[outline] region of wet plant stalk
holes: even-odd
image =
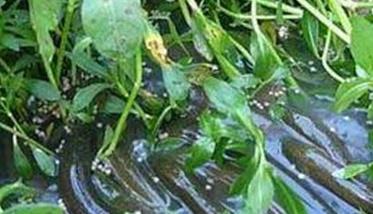
[[[132,107],[134,103],[138,93],[141,86],[142,78],[142,61],[141,50],[137,50],[135,58],[136,58],[136,69],[135,67],[136,75],[136,80],[133,87],[129,97],[122,114],[115,129],[114,134],[109,146],[105,151],[103,155],[103,157],[107,157],[111,155],[115,149],[116,148],[124,129],[126,128],[126,121]]]
[[[57,61],[56,74],[58,81],[59,79],[61,74],[63,62],[65,54],[66,47],[68,38],[68,35],[70,30],[73,17],[76,6],[77,0],[69,0],[68,3],[65,21],[63,28],[60,46],[57,55]]]
[[[26,141],[26,144],[29,144],[45,152],[46,154],[54,156],[55,154],[51,151],[40,144],[36,141],[32,139],[26,135],[10,127],[5,124],[0,122],[0,129],[2,129],[17,136],[18,137]]]
[[[328,61],[328,56],[331,39],[331,32],[329,29],[327,35],[325,43],[325,45],[322,57],[322,64],[324,68],[330,76],[339,82],[344,82],[345,80],[332,69],[328,64],[327,59]]]
[[[308,2],[305,0],[297,0],[298,3],[307,10],[314,16],[323,24],[326,26],[335,34],[342,40],[348,44],[350,44],[351,40],[350,35],[349,35],[343,31],[338,27],[331,21],[315,8]]]

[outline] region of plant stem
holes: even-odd
[[[54,75],[51,67],[50,64],[47,59],[43,56],[42,55],[42,60],[45,68],[46,70],[47,76],[51,84],[58,90],[58,84]]]
[[[336,14],[342,26],[349,36],[350,35],[351,35],[352,28],[351,24],[349,20],[349,18],[339,2],[336,0],[330,0],[328,1],[331,11],[335,14]]]
[[[315,8],[306,0],[297,0],[300,5],[301,5],[313,15],[322,23],[334,33],[342,40],[348,44],[350,44],[351,40],[350,36],[343,31],[331,21]]]
[[[339,0],[340,4],[344,7],[354,10],[360,8],[373,8],[373,2],[355,2],[351,0]]]
[[[1,122],[0,123],[0,129],[2,129],[19,137],[26,141],[27,144],[30,144],[43,151],[49,155],[50,155],[54,156],[55,154],[51,151],[40,144],[36,141],[29,137],[27,135],[20,132]]]
[[[186,4],[185,0],[179,0],[179,4],[183,15],[184,17],[184,18],[189,26],[191,26],[192,22],[191,16],[188,10],[187,4]]]
[[[0,65],[4,68],[7,73],[11,73],[11,69],[5,61],[1,58],[0,59]]]
[[[147,115],[141,107],[135,100],[133,106],[137,112],[136,113],[141,117],[144,122],[146,126],[146,127],[150,127],[149,123],[148,122],[148,116]],[[129,95],[127,91],[123,85],[121,83],[117,82],[117,84],[116,84],[119,91],[126,99]]]
[[[110,156],[116,148],[122,134],[126,126],[126,121],[128,116],[137,96],[139,90],[141,86],[142,78],[142,58],[141,53],[142,55],[141,49],[137,50],[135,58],[136,62],[136,67],[135,69],[136,73],[136,77],[135,82],[130,95],[124,109],[122,114],[115,129],[113,137],[110,144],[108,148],[103,154],[103,158]]]
[[[70,30],[76,4],[76,0],[69,0],[68,3],[66,14],[65,22],[64,24],[62,33],[60,46],[57,55],[57,61],[56,74],[58,80],[61,74],[63,62],[65,56],[65,52],[68,39],[68,35]]]
[[[328,56],[329,48],[331,40],[331,32],[332,31],[328,30],[327,36],[324,49],[323,51],[322,60],[322,64],[324,68],[331,77],[332,77],[339,82],[344,82],[345,80],[334,71],[328,64],[327,59],[328,61]]]
[[[155,138],[155,136],[160,127],[162,122],[167,115],[173,108],[173,106],[171,105],[169,106],[163,110],[161,114],[158,118],[157,121],[153,127],[152,131],[151,134],[152,132],[152,137]]]
[[[282,3],[281,5],[281,9],[285,12],[299,15],[303,16],[303,11],[301,9],[290,6]],[[271,1],[265,0],[256,0],[257,3],[262,5],[268,7],[276,9],[278,9],[278,2]]]
[[[218,6],[221,11],[227,15],[231,16],[231,17],[243,20],[248,20],[252,19],[252,15],[248,15],[236,13],[229,10],[220,6]],[[274,15],[257,15],[256,19],[257,18],[259,20],[276,20],[278,16]],[[300,19],[304,16],[301,14],[293,14],[289,15],[283,15],[283,19]]]
[[[10,110],[4,103],[1,99],[0,101],[0,104],[3,109],[8,117],[9,117],[15,126],[21,133],[25,135],[25,133],[23,129],[16,119],[15,118],[13,114]]]

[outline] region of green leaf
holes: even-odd
[[[344,110],[349,107],[352,103],[373,88],[373,80],[370,79],[358,78],[356,79],[355,79],[344,82],[339,86],[335,96],[336,101],[335,102],[334,107],[337,112],[340,112]]]
[[[254,75],[258,77],[264,81],[270,80],[275,73],[282,64],[282,62],[280,58],[277,54],[274,48],[269,40],[265,35],[261,34],[255,34],[252,36],[252,40],[250,49],[255,61],[254,70]]]
[[[184,73],[179,69],[177,65],[172,65],[168,66],[164,65],[162,69],[163,79],[166,89],[172,100],[177,101],[182,101],[186,99],[188,95],[190,86],[190,84],[187,79]]]
[[[90,105],[90,104],[95,97],[101,92],[111,87],[109,84],[103,83],[95,83],[79,90],[76,94],[73,100],[73,109],[76,113],[77,112],[81,110]]]
[[[146,21],[141,6],[141,0],[84,0],[82,7],[82,20],[84,29],[88,36],[92,38],[94,44],[98,51],[105,56],[112,59],[127,58],[133,57],[143,41]]]
[[[307,12],[306,11],[301,21],[301,25],[303,33],[303,36],[309,49],[313,52],[313,53],[317,58],[319,55],[318,50],[319,30],[319,23],[317,19],[309,13]]]
[[[108,73],[107,68],[106,68],[98,63],[86,53],[83,51],[88,48],[92,42],[92,39],[89,37],[84,37],[86,38],[80,40],[75,46],[72,52],[73,53],[67,53],[67,55],[73,63],[74,63],[88,73],[103,78],[108,78]]]
[[[28,160],[26,156],[23,152],[19,146],[15,136],[14,135],[13,146],[13,156],[15,167],[18,173],[24,178],[29,179],[31,178],[33,173],[31,165]]]
[[[102,145],[98,153],[99,154],[98,156],[100,156],[100,153],[101,155],[103,151],[105,151],[110,144],[111,141],[113,137],[114,133],[114,132],[110,125],[106,126],[106,128],[103,141]]]
[[[235,195],[242,194],[245,196],[249,185],[251,182],[255,174],[258,169],[259,165],[259,160],[257,155],[251,157],[247,163],[247,165],[244,171],[234,182],[230,189],[230,193]]]
[[[354,177],[368,170],[371,166],[371,164],[353,164],[345,167],[334,172],[333,171],[333,176],[337,178],[345,179],[349,179]]]
[[[274,193],[274,188],[271,177],[270,173],[266,167],[265,169],[265,161],[262,160],[259,166],[248,187],[246,197],[246,208],[245,206],[246,213],[258,213],[263,214],[267,212],[271,205],[273,199]]]
[[[356,63],[361,67],[373,78],[373,36],[372,38],[373,32],[373,25],[362,17],[355,17],[351,19],[352,24],[351,45],[351,51]]]
[[[61,99],[60,92],[50,83],[42,80],[34,79],[30,79],[26,81],[26,88],[36,97],[42,100],[51,101],[57,101]]]
[[[211,103],[215,106],[217,110],[223,113],[227,113],[233,115],[235,115],[239,111],[249,111],[247,104],[246,98],[243,93],[229,85],[229,84],[221,80],[212,77],[208,77],[203,83],[203,87]]]
[[[213,154],[215,149],[215,145],[214,141],[210,138],[208,137],[202,136],[194,143],[192,148],[191,151],[190,156],[186,161],[186,166],[187,170],[191,172],[194,169],[200,166],[205,163],[211,158]]]
[[[307,213],[305,209],[304,205],[297,195],[294,192],[283,180],[277,177],[273,177],[273,181],[275,189],[275,195],[277,200],[281,206],[286,212],[286,213],[297,214],[305,214]]]
[[[12,207],[6,210],[5,211],[3,214],[63,214],[64,212],[62,208],[56,205],[43,203],[38,203],[40,204],[20,204]]]
[[[108,97],[105,103],[103,108],[103,112],[110,114],[118,114],[122,113],[125,106],[125,102],[121,99],[116,96],[111,95],[111,96]]]
[[[196,48],[206,59],[210,60],[212,59],[212,55],[215,56],[220,65],[222,69],[230,78],[234,78],[236,76],[240,74],[240,72],[235,66],[235,65],[239,58],[238,52],[229,34],[222,28],[219,25],[205,17],[201,11],[198,10],[194,13],[192,26],[194,38],[194,43]]]
[[[38,148],[32,147],[32,152],[35,159],[40,169],[47,175],[53,177],[57,175],[57,170],[55,164],[55,159],[52,157],[48,155],[43,151]]]
[[[50,31],[54,31],[58,24],[58,17],[60,13],[62,6],[63,1],[59,0],[50,0],[46,1],[34,0],[29,0],[30,14],[32,24],[34,29],[36,33],[37,40],[39,44],[39,51],[43,58],[50,62],[55,52],[55,47],[52,39],[50,35]]]
[[[6,198],[9,196],[13,194],[17,194],[23,196],[31,196],[35,194],[35,190],[32,188],[26,186],[20,181],[22,180],[18,180],[17,182],[10,184],[5,185],[0,188],[0,203]]]

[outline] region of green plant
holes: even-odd
[[[265,155],[266,136],[254,122],[249,104],[262,89],[271,84],[276,83],[296,91],[300,90],[291,68],[295,63],[292,55],[283,48],[288,33],[295,34],[300,29],[309,53],[318,58],[333,83],[339,85],[334,97],[336,111],[341,112],[353,105],[368,109],[368,118],[373,119],[373,102],[369,96],[373,88],[373,50],[372,45],[373,25],[366,11],[373,8],[372,1],[357,2],[348,0],[290,0],[212,1],[179,0],[172,2],[158,2],[157,8],[162,12],[145,11],[152,2],[136,0],[94,0],[4,1],[0,3],[0,128],[12,135],[15,166],[20,176],[26,179],[31,178],[33,173],[32,161],[26,151],[30,151],[40,169],[48,176],[56,176],[56,155],[41,138],[32,134],[38,126],[30,122],[27,102],[31,94],[38,101],[57,106],[53,113],[57,115],[54,119],[68,125],[77,120],[82,123],[92,123],[98,113],[113,115],[117,119],[116,123],[108,125],[102,145],[96,157],[104,161],[112,155],[125,133],[129,115],[133,114],[143,120],[153,147],[157,147],[160,140],[156,137],[163,122],[171,115],[185,112],[192,88],[198,88],[206,94],[210,107],[199,118],[199,124],[202,134],[189,150],[186,166],[190,172],[209,161],[224,164],[224,153],[233,151],[239,154],[234,161],[244,169],[231,188],[232,194],[241,194],[245,199],[244,213],[266,213],[277,194],[281,206],[289,213],[306,213],[305,208],[292,190],[276,175]],[[167,97],[160,97],[144,87],[146,73],[144,63],[154,63],[154,72],[160,72]],[[371,164],[350,165],[334,174],[341,178],[350,178],[372,168]],[[178,57],[172,57],[172,50],[181,49]],[[56,208],[44,205],[54,213],[62,212]],[[177,24],[169,14],[178,14]],[[34,210],[42,209],[37,205]]]

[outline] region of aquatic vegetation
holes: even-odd
[[[282,174],[286,164],[274,164],[277,160],[269,150],[276,143],[284,157],[297,168],[356,208],[371,212],[373,205],[367,190],[353,179],[357,178],[369,183],[373,174],[373,157],[358,163],[348,144],[339,138],[337,130],[324,124],[323,118],[315,116],[310,108],[319,108],[311,102],[315,97],[328,100],[336,118],[352,109],[363,111],[367,126],[373,125],[373,43],[372,2],[347,0],[216,0],[143,1],[139,0],[51,0],[47,1],[27,0],[0,0],[0,134],[4,139],[0,143],[13,158],[11,178],[23,178],[15,183],[3,185],[0,189],[0,213],[63,213],[63,208],[78,213],[88,213],[70,198],[66,206],[61,200],[59,206],[36,199],[37,191],[24,184],[41,174],[49,181],[60,184],[61,197],[70,197],[69,179],[81,179],[92,176],[96,186],[107,181],[107,190],[125,202],[119,205],[106,198],[85,198],[94,201],[90,213],[98,212],[109,213],[102,204],[111,205],[111,210],[134,211],[121,206],[129,202],[117,192],[132,189],[134,208],[146,200],[137,201],[143,187],[124,185],[130,177],[127,171],[139,166],[132,164],[132,141],[143,147],[137,155],[137,162],[149,161],[149,165],[140,165],[148,169],[147,176],[157,171],[164,178],[153,177],[152,181],[141,181],[159,190],[152,189],[159,203],[164,202],[158,194],[174,189],[188,194],[180,193],[174,203],[191,212],[204,212],[221,211],[219,200],[227,195],[237,198],[243,203],[236,207],[224,204],[225,212],[254,213],[280,212],[291,213],[307,213],[311,208]],[[205,203],[214,205],[204,207],[196,200],[187,196],[212,189],[212,181],[194,194],[172,182],[177,180],[174,171],[187,174],[181,180],[187,183],[210,163],[222,168],[213,172],[220,175],[224,167],[231,168],[230,188]],[[175,170],[157,168],[158,155],[168,157],[175,162]],[[285,142],[288,136],[306,141],[314,141],[315,150],[296,143]],[[281,124],[281,134],[275,135],[278,142],[270,138],[272,124]],[[353,184],[362,189],[360,195],[352,193]],[[371,148],[360,147],[356,151],[369,153]],[[83,180],[77,182],[86,188],[91,188]],[[165,205],[167,212],[176,211]],[[16,200],[30,201],[16,204]],[[326,174],[320,177],[315,171]],[[301,174],[298,179],[303,180],[305,175]],[[150,207],[144,203],[144,211]],[[139,138],[147,143],[138,143]]]

